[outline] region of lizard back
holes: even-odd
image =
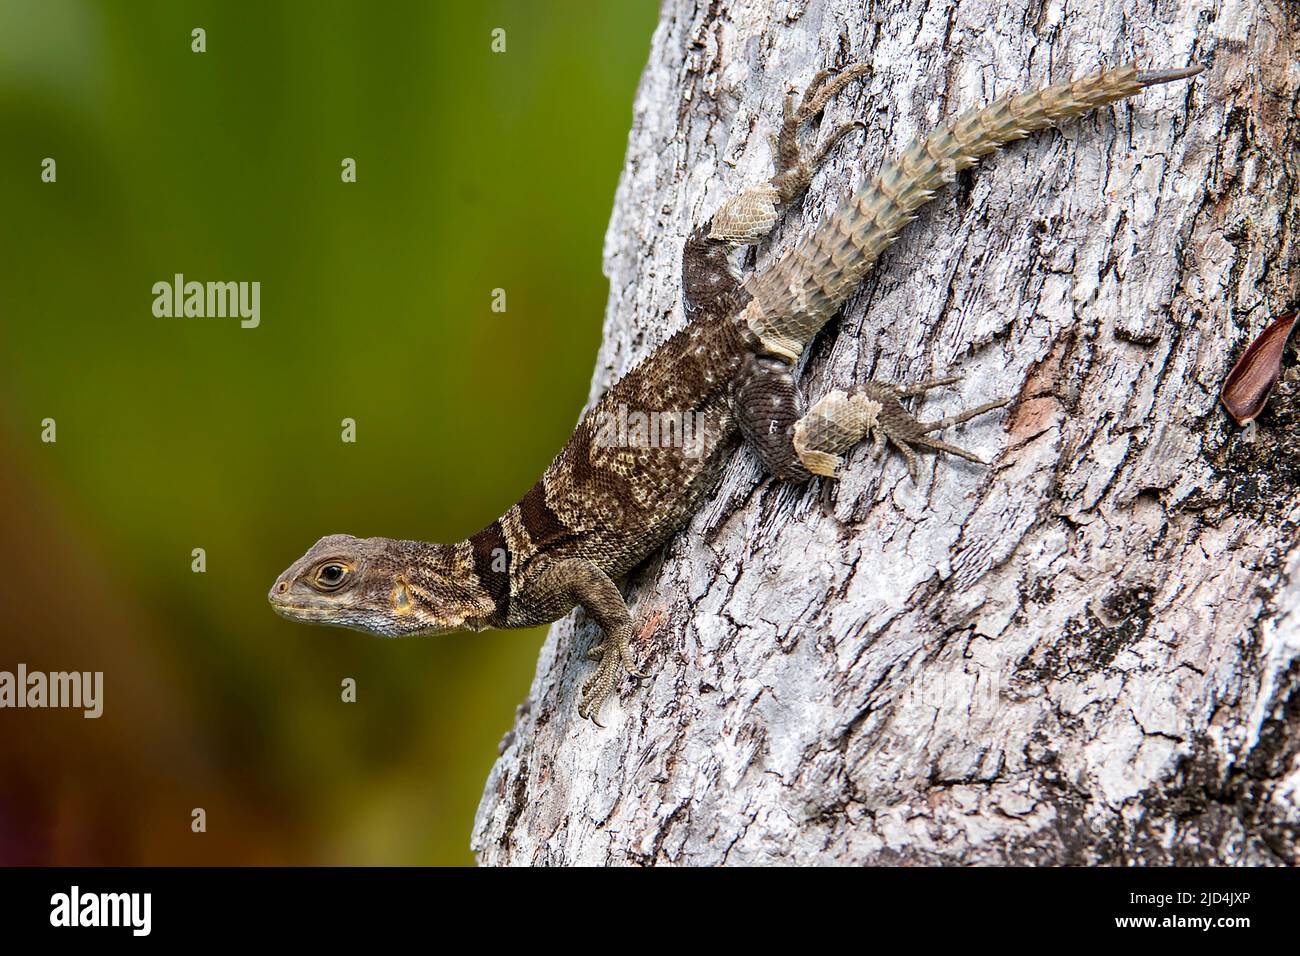
[[[571,437],[533,487],[497,521],[469,539],[482,573],[495,549],[506,549],[509,568],[496,572],[496,587],[517,592],[531,575],[536,559],[584,558],[614,577],[626,574],[686,523],[712,489],[740,439],[730,400],[735,381],[750,353],[732,309],[729,316],[700,315],[659,346],[617,382],[583,414]]]

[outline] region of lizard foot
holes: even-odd
[[[831,68],[819,71],[808,84],[796,108],[793,93],[787,94],[784,104],[782,127],[776,139],[777,172],[771,183],[778,191],[782,204],[791,202],[805,191],[813,175],[839,140],[852,130],[865,128],[863,121],[854,121],[838,125],[811,160],[805,160],[798,142],[798,134],[803,125],[822,113],[830,99],[846,86],[870,72],[870,63],[859,62],[840,69]]]
[[[888,443],[894,445],[903,456],[913,481],[917,480],[917,446],[947,453],[981,464],[988,464],[973,453],[930,436],[937,430],[963,422],[1009,403],[1010,398],[990,402],[934,422],[921,422],[903,407],[901,400],[939,386],[954,384],[959,377],[948,376],[905,387],[870,381],[848,393],[834,390],[814,405],[794,426],[793,444],[800,461],[811,474],[837,478],[846,452],[865,437],[871,436],[876,457],[881,457]]]
[[[854,129],[865,129],[865,123],[857,120],[843,123],[835,128],[811,157],[806,159],[799,143],[799,134],[803,126],[822,113],[830,99],[847,85],[870,71],[867,63],[856,63],[842,69],[824,69],[813,77],[796,106],[793,91],[785,97],[780,131],[773,139],[775,175],[765,183],[749,187],[724,202],[709,222],[708,238],[743,246],[756,244],[769,234],[781,218],[782,210],[801,196],[807,189],[813,175],[839,141]]]
[[[586,655],[589,660],[600,661],[596,670],[583,684],[578,709],[580,718],[589,719],[599,727],[604,727],[597,718],[600,708],[624,674],[639,680],[647,677],[636,668],[631,653],[631,625],[627,624],[614,629],[604,640],[590,649]],[[664,616],[662,610],[656,610],[647,618],[638,631],[636,637],[638,642],[652,634],[658,627]]]
[[[875,382],[866,382],[861,389],[862,393],[881,406],[871,429],[876,455],[882,454],[887,442],[895,446],[903,456],[912,480],[916,482],[918,461],[914,448],[921,447],[951,454],[984,466],[988,463],[969,451],[932,437],[931,433],[950,426],[963,423],[975,417],[1009,404],[1013,399],[1005,398],[985,403],[933,422],[921,422],[902,407],[901,398],[922,394],[932,388],[956,383],[961,377],[953,375],[925,381],[912,386],[902,387]]]

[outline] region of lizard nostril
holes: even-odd
[[[287,582],[282,582],[277,585],[277,591],[282,594],[288,590],[288,586]]]

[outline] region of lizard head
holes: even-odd
[[[474,628],[484,609],[474,593],[457,583],[465,579],[453,546],[379,538],[358,538],[348,535],[329,535],[320,539],[276,580],[267,597],[277,613],[292,620],[345,627],[389,637],[441,633]]]

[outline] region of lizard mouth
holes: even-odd
[[[327,609],[323,608],[272,602],[272,606],[276,613],[284,617],[295,620],[322,620],[330,613]]]

